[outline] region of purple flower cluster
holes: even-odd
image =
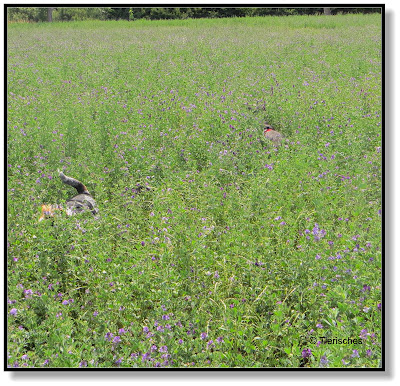
[[[312,232],[314,236],[314,241],[318,241],[326,235],[326,231],[324,229],[320,229],[318,224],[316,222],[315,225],[312,231]]]

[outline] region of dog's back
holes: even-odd
[[[68,209],[74,213],[82,212],[82,211],[86,210],[90,210],[93,214],[97,214],[98,212],[98,208],[96,208],[96,203],[92,196],[91,196],[87,194],[79,194],[66,201],[67,209]]]

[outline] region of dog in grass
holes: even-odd
[[[65,209],[59,205],[42,205],[42,213],[38,221],[42,221],[46,218],[52,217],[59,211],[63,211],[69,216],[80,212],[87,211],[91,211],[95,215],[99,212],[95,201],[89,191],[83,183],[74,178],[64,175],[64,173],[58,170],[59,174],[61,180],[64,184],[69,185],[75,188],[78,194],[67,200]]]

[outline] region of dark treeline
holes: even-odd
[[[137,20],[141,19],[156,20],[166,19],[211,18],[241,17],[250,16],[276,16],[297,15],[336,14],[359,13],[381,13],[381,8],[351,8],[347,7],[341,8],[283,8],[243,7],[229,7],[211,8],[203,7],[198,8],[190,7],[186,8],[180,7],[176,8],[158,7],[160,8],[148,7],[128,7],[124,8],[102,7],[92,7],[88,8],[70,7],[47,8],[43,7],[7,7],[8,21],[25,21],[34,22],[49,21],[96,20]]]

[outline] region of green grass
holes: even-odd
[[[8,26],[7,224],[8,228],[8,362],[10,367],[321,367],[381,367],[381,95],[381,15],[349,15],[330,17],[271,17],[247,19],[117,22],[81,22],[42,24],[13,24]],[[57,177],[57,168],[85,183],[97,200],[101,216],[97,221],[88,213],[71,217],[59,216],[38,224],[41,204],[62,203],[75,193]],[[289,139],[278,151],[262,140],[262,123],[266,120]],[[137,184],[151,188],[137,193]],[[336,340],[350,338],[354,342],[341,344]],[[329,345],[321,337],[337,341]]]

